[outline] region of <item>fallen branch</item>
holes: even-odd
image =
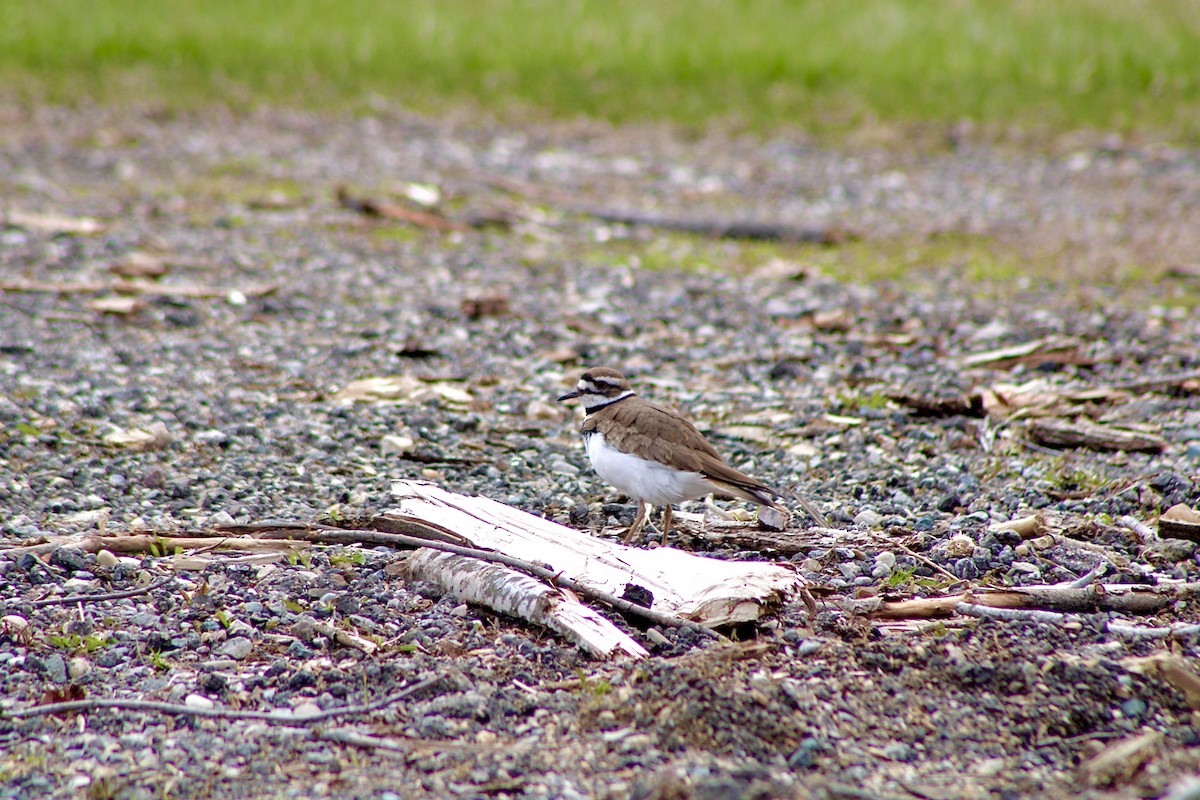
[[[1024,609],[1043,609],[1064,612],[1114,611],[1140,614],[1156,612],[1177,600],[1188,598],[1200,593],[1200,582],[1150,586],[1127,584],[1091,584],[1083,587],[1065,584],[1016,587],[999,590],[979,590],[949,596],[890,601],[878,597],[848,601],[842,605],[849,611],[882,619],[918,619],[948,616],[955,612],[958,605],[964,603],[993,608]]]
[[[723,625],[756,620],[765,610],[782,602],[798,590],[801,580],[792,566],[758,562],[726,562],[671,548],[643,549],[628,547],[575,530],[484,497],[470,497],[445,491],[427,483],[399,481],[392,488],[401,505],[386,515],[465,535],[476,548],[494,550],[522,559],[551,564],[554,571],[570,577],[577,583],[570,588],[622,596],[633,586],[649,593],[653,608],[708,625]]]
[[[994,607],[965,602],[960,602],[953,607],[957,613],[968,616],[1006,620],[1019,620],[1060,623],[1068,619],[1067,615],[1056,612],[1033,609],[1025,609]]]
[[[377,518],[370,523],[405,530],[410,534],[365,530],[351,530],[307,522],[267,522],[223,526],[209,531],[190,531],[187,537],[165,536],[148,533],[119,536],[56,537],[51,542],[3,551],[10,554],[43,553],[68,545],[93,553],[105,548],[115,552],[140,553],[179,549],[261,550],[290,552],[299,549],[298,542],[309,544],[371,544],[414,549],[426,547],[508,566],[550,581],[607,604],[621,612],[641,617],[662,626],[685,628],[723,642],[725,637],[706,625],[641,606],[591,586],[584,585],[561,573],[547,567],[500,553],[452,544],[445,539],[467,540],[449,532],[406,520]]]
[[[199,707],[155,701],[126,698],[91,698],[43,705],[22,709],[0,709],[0,718],[24,718],[110,708],[133,711],[148,711],[175,716],[191,716],[238,720],[254,720],[272,724],[309,725],[340,717],[367,714],[381,709],[448,681],[448,675],[438,675],[416,683],[397,693],[363,705],[338,707],[310,715],[298,716],[290,712],[273,711],[268,712]]]
[[[163,554],[177,550],[202,549],[236,551],[248,551],[287,552],[299,549],[296,545],[281,541],[242,537],[229,537],[219,533],[192,532],[193,536],[174,536],[149,533],[115,536],[89,535],[82,538],[75,536],[58,536],[45,543],[0,550],[4,554],[19,555],[30,553],[36,555],[52,551],[64,546],[74,547],[88,553],[96,553],[103,549],[116,553],[156,553]],[[213,538],[223,538],[220,542],[214,543]]]
[[[422,547],[408,559],[407,566],[412,578],[432,583],[462,600],[549,628],[596,657],[607,658],[619,652],[636,659],[644,658],[649,654],[643,647],[598,613],[584,605],[562,589],[548,586],[524,573],[472,558]]]
[[[1143,639],[1176,638],[1184,636],[1200,635],[1200,624],[1185,624],[1161,627],[1151,627],[1131,626],[1113,622],[1109,622],[1105,627],[1109,632],[1127,639]]]

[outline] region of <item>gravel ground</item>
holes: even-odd
[[[847,613],[845,600],[1073,581],[1108,558],[1104,584],[1200,581],[1195,543],[1152,536],[1158,514],[1176,503],[1200,506],[1200,405],[1196,378],[1119,388],[1200,369],[1200,320],[1185,302],[1198,288],[1200,153],[1081,140],[1050,156],[1003,152],[960,142],[932,155],[898,148],[827,152],[799,139],[684,138],[662,130],[611,130],[584,123],[522,130],[385,113],[354,120],[272,112],[241,118],[47,110],[0,119],[0,181],[10,221],[0,234],[0,419],[0,611],[0,710],[81,697],[155,700],[201,708],[308,713],[374,701],[428,680],[397,703],[319,725],[183,716],[126,708],[0,720],[0,796],[187,797],[1159,797],[1200,769],[1200,713],[1174,683],[1141,672],[1133,659],[1168,650],[1195,665],[1200,638],[1122,640],[1105,629],[1110,620],[1155,627],[1197,620],[1200,602],[1185,596],[1151,616],[1083,612],[1058,621],[976,619],[888,622]],[[798,603],[768,617],[734,655],[687,631],[642,629],[613,616],[654,654],[645,663],[596,663],[552,636],[405,580],[403,556],[381,548],[317,548],[292,556],[13,550],[55,535],[188,530],[234,521],[346,519],[387,509],[392,479],[421,478],[611,536],[635,509],[590,472],[571,411],[552,403],[585,364],[622,367],[646,396],[686,408],[734,464],[777,485],[794,486],[847,532],[844,542],[788,554],[748,552],[681,532],[675,540],[719,557],[791,559],[820,600],[815,616]],[[573,204],[847,227],[869,238],[987,234],[1030,254],[1060,253],[1065,275],[1142,276],[1123,285],[1019,280],[999,290],[944,271],[919,272],[904,283],[850,284],[788,256],[749,271],[639,269],[635,254],[656,248],[745,262],[748,247],[613,225],[562,210]],[[1043,393],[1090,389],[1074,412],[1162,436],[1162,453],[1055,451],[1025,442],[1021,417],[923,416],[888,399],[896,391],[942,394],[1037,381]],[[497,224],[462,232],[417,229],[343,208],[333,199],[336,186],[398,204],[435,186],[448,214],[496,218]],[[964,366],[963,357],[1044,337],[1067,339],[1072,357]],[[161,267],[163,288],[126,300],[107,289],[114,272]],[[352,402],[337,392],[357,380],[399,375],[394,399]],[[993,525],[1037,512],[1054,537],[1030,540]],[[372,656],[330,640],[329,622],[383,644]],[[395,750],[327,741],[329,730],[394,739]],[[132,597],[60,603],[38,601],[128,589]],[[1144,747],[1106,761],[1106,748],[1145,736]],[[70,232],[84,216],[103,223],[99,232]]]

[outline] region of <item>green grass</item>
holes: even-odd
[[[842,3],[759,0],[648,4],[626,0],[551,2],[535,0],[360,0],[152,2],[133,0],[4,0],[0,10],[0,93],[23,102],[154,102],[175,110],[218,102],[239,109],[262,103],[352,109],[380,100],[433,111],[464,105],[515,118],[531,112],[561,117],[584,115],[618,121],[664,120],[691,126],[718,122],[755,129],[790,127],[833,133],[882,126],[975,121],[984,131],[1058,131],[1085,128],[1141,133],[1183,141],[1200,141],[1200,4],[1193,0],[866,0]]]

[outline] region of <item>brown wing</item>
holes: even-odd
[[[588,415],[584,422],[583,432],[600,432],[610,445],[624,452],[635,452],[681,470],[700,473],[736,496],[758,503],[772,505],[771,496],[780,496],[772,488],[728,465],[691,422],[673,410],[633,396]]]

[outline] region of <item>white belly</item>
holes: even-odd
[[[586,437],[585,444],[592,466],[598,475],[627,495],[654,505],[666,505],[699,498],[714,491],[715,487],[698,473],[679,471],[655,462],[621,452],[607,445],[602,434],[594,433]]]

